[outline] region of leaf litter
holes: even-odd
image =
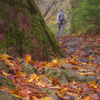
[[[74,65],[73,70],[75,72],[83,76],[92,75],[96,76],[99,82],[100,78],[100,62],[98,61],[94,61],[94,59],[95,59],[99,56],[100,48],[90,49],[92,50],[88,49],[88,52],[90,53],[83,53],[84,50],[83,49],[88,45],[94,45],[95,47],[99,45],[100,43],[99,38],[98,40],[98,35],[92,36],[87,35],[84,35],[80,36],[65,36],[61,38],[62,37],[56,37],[56,39],[60,45],[63,51],[67,53],[68,54],[65,58],[59,59],[54,59],[53,61],[49,62],[43,61],[45,62],[39,61],[34,62],[29,54],[24,55],[23,59],[28,63],[32,65],[36,70],[41,72],[40,74],[32,73],[34,74],[27,75],[27,74],[22,72],[23,68],[19,61],[19,58],[14,58],[6,54],[0,55],[0,59],[9,69],[12,73],[8,73],[0,67],[1,76],[2,75],[3,75],[9,78],[15,86],[15,90],[8,90],[10,89],[6,86],[7,87],[0,87],[0,90],[6,91],[12,94],[21,100],[56,100],[52,97],[49,96],[52,95],[48,93],[43,91],[42,89],[48,89],[53,91],[58,97],[58,100],[59,100],[59,98],[62,98],[62,100],[69,100],[67,96],[66,98],[66,95],[73,96],[75,97],[75,100],[98,100],[100,99],[98,95],[99,92],[100,94],[100,84],[97,84],[96,81],[90,82],[89,84],[83,83],[78,83],[74,81],[69,82],[67,85],[63,85],[59,84],[57,79],[53,77],[54,78],[49,78],[42,74],[42,72],[47,66],[50,67],[55,68],[59,67],[61,69],[67,69],[66,67],[61,64],[64,63],[68,63]],[[83,40],[81,42],[82,45],[76,45],[77,48],[75,52],[70,52],[71,44],[68,46],[69,41],[74,41],[72,40],[76,38],[75,42],[79,43],[78,42],[79,40]],[[41,76],[45,76],[44,77],[49,79],[53,83],[48,83],[48,81],[41,79]],[[83,62],[79,60],[81,58],[85,58],[90,60],[90,62]]]

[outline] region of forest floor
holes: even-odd
[[[12,82],[15,86],[15,90],[10,90],[7,86],[5,87],[0,87],[0,90],[2,90],[10,93],[21,100],[99,100],[100,98],[100,39],[100,35],[81,35],[79,36],[63,36],[61,37],[57,36],[55,37],[62,49],[66,54],[66,58],[59,59],[57,58],[50,62],[43,61],[39,61],[33,62],[35,61],[31,60],[31,56],[28,54],[23,57],[26,62],[32,66],[37,70],[36,73],[31,74],[27,74],[22,71],[23,69],[21,65],[21,62],[18,61],[18,59],[13,58],[5,54],[6,55],[0,55],[0,60],[14,73],[9,73],[2,69],[2,65],[0,70],[1,74],[2,75],[8,77]],[[65,80],[62,79],[63,76]],[[55,72],[56,74],[53,73]],[[57,74],[60,73],[59,75]]]

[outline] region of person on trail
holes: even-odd
[[[57,35],[60,36],[58,35],[62,36],[63,32],[64,25],[66,22],[66,16],[64,12],[63,13],[63,9],[61,9],[61,10],[57,15],[57,19],[58,31]]]

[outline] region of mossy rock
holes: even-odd
[[[48,93],[46,94],[50,94],[55,95],[55,92],[52,90],[47,88],[43,88],[42,91]]]
[[[80,83],[84,83],[86,81],[86,77],[84,76],[82,76],[74,72],[69,70],[65,70],[66,76],[68,81],[75,81]]]
[[[65,68],[69,69],[73,69],[74,67],[74,65],[66,63],[62,63],[61,66],[62,64]]]
[[[84,48],[85,50],[90,49],[94,49],[96,47],[93,45],[86,45]]]
[[[73,96],[67,95],[63,97],[67,97],[68,99],[69,100],[75,100],[75,97]]]
[[[97,82],[97,78],[95,76],[89,75],[86,77],[86,83],[88,84],[94,81]]]
[[[20,100],[18,99],[13,95],[7,92],[0,90],[0,100]]]
[[[36,72],[36,69],[34,68],[35,67],[29,64],[25,61],[24,60],[21,64],[23,68],[23,72],[27,74],[32,74]]]
[[[82,63],[83,62],[89,63],[91,60],[87,58],[81,58],[79,59]]]
[[[67,85],[68,82],[66,77],[66,73],[62,70],[58,68],[55,68],[45,67],[45,75],[48,77],[53,78],[53,77],[57,79],[59,83],[61,83],[63,85]]]
[[[0,62],[0,66],[4,71],[8,73],[9,71],[8,67],[1,61]]]
[[[16,88],[15,87],[13,83],[12,83],[10,79],[2,75],[0,75],[0,86],[4,87],[7,86],[9,86],[7,87],[11,90]]]
[[[56,95],[48,95],[48,97],[51,97],[55,100],[61,100],[57,98],[59,97]]]

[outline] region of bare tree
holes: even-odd
[[[43,8],[42,4],[43,4],[46,10],[44,11],[46,12],[42,12],[42,15],[45,21],[48,22],[49,22],[50,18],[51,20],[56,13],[57,15],[57,11],[58,12],[61,7],[62,9],[63,4],[65,0],[51,0],[53,1],[49,0],[48,1],[49,3],[47,5],[46,0],[40,0],[42,1],[40,5],[37,6],[41,6],[40,9],[40,11],[42,6]],[[35,0],[36,4],[38,1]]]

